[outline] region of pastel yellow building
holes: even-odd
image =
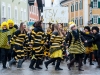
[[[61,2],[61,6],[66,7],[68,7],[69,17],[68,15],[69,19],[69,23],[71,21],[74,21],[78,26],[82,26],[91,25],[91,26],[96,25],[100,25],[100,0],[66,0]]]

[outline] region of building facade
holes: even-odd
[[[100,10],[100,0],[66,0],[62,2],[61,1],[61,5],[65,7],[68,7],[69,17],[68,15],[69,19],[69,23],[70,21],[74,21],[78,26],[83,26],[90,25],[94,26],[92,25],[100,25],[100,12],[99,14]]]
[[[34,3],[34,5],[29,6],[29,21],[38,21],[39,19],[39,13],[38,9],[37,0],[35,0]]]
[[[0,23],[4,22],[2,21],[8,21],[6,20],[10,19],[14,20],[15,24],[19,25],[21,22],[27,22],[28,20],[28,12],[27,14],[28,8],[28,0],[0,0],[0,12],[1,10],[0,15]]]

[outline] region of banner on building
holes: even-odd
[[[68,13],[68,7],[44,7],[43,10],[43,16],[44,22],[42,23],[68,23],[68,16],[69,18]]]

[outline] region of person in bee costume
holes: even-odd
[[[31,41],[33,48],[32,53],[32,57],[31,62],[29,66],[30,69],[35,70],[37,68],[38,69],[42,69],[40,66],[40,62],[44,54],[43,46],[44,44],[45,38],[44,40],[45,35],[41,25],[42,23],[42,21],[37,21],[35,26],[31,33]],[[35,64],[36,62],[36,66]],[[34,66],[35,66],[35,67],[34,68]]]
[[[90,65],[95,65],[92,63],[92,59],[93,49],[92,50],[93,45],[92,47],[93,42],[87,42],[89,43],[84,43],[85,48],[86,50],[85,51],[84,64],[86,64],[86,60],[89,56],[90,60]],[[92,39],[92,34],[90,32],[90,27],[89,26],[85,26],[84,29],[85,33],[91,35],[91,37],[87,36],[84,36],[85,39],[88,40]]]
[[[46,43],[48,44],[45,44],[45,49],[44,54],[46,58],[47,59],[48,59],[50,55],[49,51],[50,47],[50,39],[52,34],[51,23],[49,23],[49,27],[47,28],[46,39]]]
[[[10,42],[14,41],[14,49],[17,55],[9,62],[9,64],[10,68],[13,62],[18,62],[17,68],[22,68],[22,64],[24,60],[24,51],[23,46],[24,48],[24,43],[27,43],[28,41],[28,37],[26,33],[25,27],[26,29],[26,27],[23,22],[22,24],[21,22],[19,30],[16,31],[10,41]]]
[[[9,58],[8,53],[10,48],[9,41],[10,43],[10,38],[11,36],[9,31],[9,27],[7,23],[8,22],[3,22],[1,25],[0,39],[0,43],[1,55],[2,59],[1,59],[3,66],[3,68],[6,68],[7,57],[9,62],[10,58],[10,56]]]
[[[74,22],[70,22],[69,25],[69,30],[68,34],[66,38],[66,44],[69,40],[69,45],[68,50],[70,54],[73,54],[74,58],[71,60],[69,64],[67,64],[69,70],[71,70],[71,68],[72,64],[76,61],[79,63],[78,68],[79,71],[85,71],[81,69],[82,63],[83,55],[85,51],[85,48],[82,42],[83,39],[83,42],[88,42],[81,36],[85,34],[83,33],[77,29],[77,27],[75,23]]]
[[[62,51],[63,53],[62,48],[63,44],[62,40],[63,42],[62,36],[63,38],[63,34],[62,34],[58,24],[56,25],[54,25],[54,32],[53,30],[52,35],[50,41],[50,57],[51,59],[45,62],[45,66],[47,70],[48,69],[48,65],[51,63],[56,61],[57,59],[56,67],[55,65],[55,70],[62,70],[64,69],[60,68],[60,63],[63,57]]]
[[[7,22],[9,26],[9,29],[11,36],[12,37],[16,30],[16,28],[14,26],[14,21],[13,20],[9,19]],[[11,42],[13,43],[9,43],[11,44],[11,48],[9,52],[9,56],[12,57],[13,57],[12,52],[13,54],[13,46],[14,42]],[[11,59],[11,58],[10,57],[10,59]]]

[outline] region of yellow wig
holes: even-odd
[[[5,26],[6,26],[8,30],[9,28],[8,23],[7,22],[3,22],[1,25],[1,29]]]
[[[14,27],[14,21],[10,19],[8,21],[7,20],[8,26],[11,22]]]
[[[70,29],[74,26],[75,26],[77,25],[73,22],[69,22],[69,29]]]

